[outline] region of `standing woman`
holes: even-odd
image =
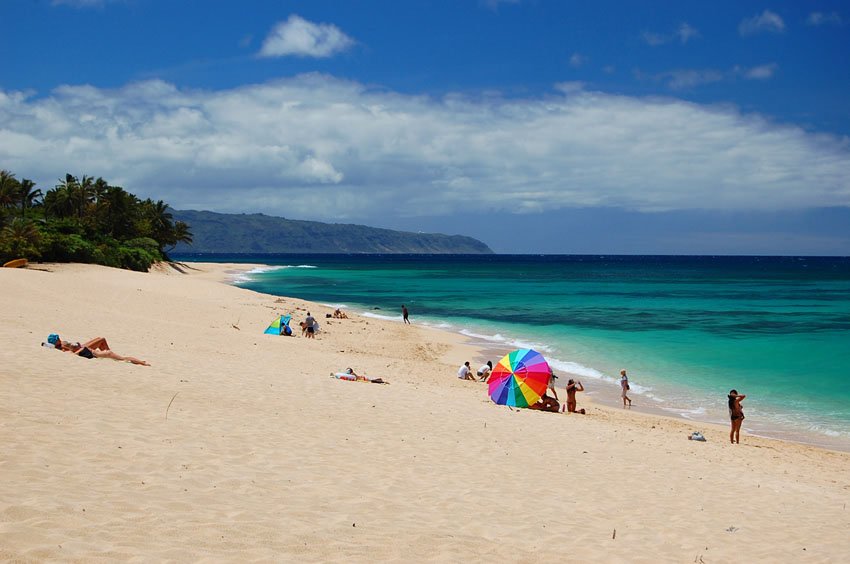
[[[729,392],[728,399],[728,405],[731,421],[730,442],[733,444],[740,443],[740,431],[742,423],[745,417],[742,408],[741,401],[747,397],[744,395],[739,395],[737,390],[733,389]]]
[[[626,370],[622,369],[620,372],[621,376],[620,382],[621,388],[621,396],[623,400],[624,409],[627,405],[631,408],[632,400],[628,396],[628,392],[630,388],[628,378],[626,374]]]

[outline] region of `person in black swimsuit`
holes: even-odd
[[[101,337],[97,337],[82,344],[78,343],[72,343],[56,338],[56,347],[66,352],[70,352],[79,356],[90,359],[95,358],[107,358],[120,361],[124,361],[139,365],[150,366],[146,361],[133,357],[120,355],[111,350],[105,338]]]
[[[734,444],[740,442],[740,431],[742,423],[745,417],[742,408],[741,401],[746,398],[746,396],[738,393],[734,388],[728,393],[728,405],[731,421],[730,442]]]

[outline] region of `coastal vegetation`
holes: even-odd
[[[19,258],[37,261],[92,263],[146,272],[154,261],[168,260],[170,252],[227,253],[365,253],[489,254],[493,251],[483,242],[467,236],[405,232],[351,224],[332,224],[288,219],[260,214],[224,214],[206,211],[181,211],[172,209],[162,200],[143,199],[99,177],[66,175],[53,187],[44,191],[27,178],[18,178],[12,171],[0,170],[0,263]]]
[[[191,243],[193,238],[187,223],[174,220],[167,204],[161,200],[142,199],[118,186],[112,186],[105,179],[88,176],[77,177],[67,173],[54,187],[44,192],[27,178],[18,179],[15,174],[7,170],[0,170],[0,263],[18,258],[47,261],[92,263],[146,272],[153,262],[168,259],[168,253],[178,243]]]

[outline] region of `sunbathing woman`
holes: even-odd
[[[331,373],[332,377],[345,380],[354,381],[366,382],[380,384],[390,384],[380,378],[369,378],[365,376],[358,375],[353,369],[349,367],[343,373]]]
[[[108,343],[104,337],[97,337],[82,344],[78,343],[71,343],[57,338],[55,347],[64,351],[72,353],[85,358],[107,358],[120,361],[124,361],[139,365],[150,366],[147,362],[134,357],[120,355],[111,350]]]

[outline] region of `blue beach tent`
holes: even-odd
[[[291,315],[281,315],[271,323],[264,333],[266,334],[281,335],[291,335],[291,329],[288,325],[291,319]]]

